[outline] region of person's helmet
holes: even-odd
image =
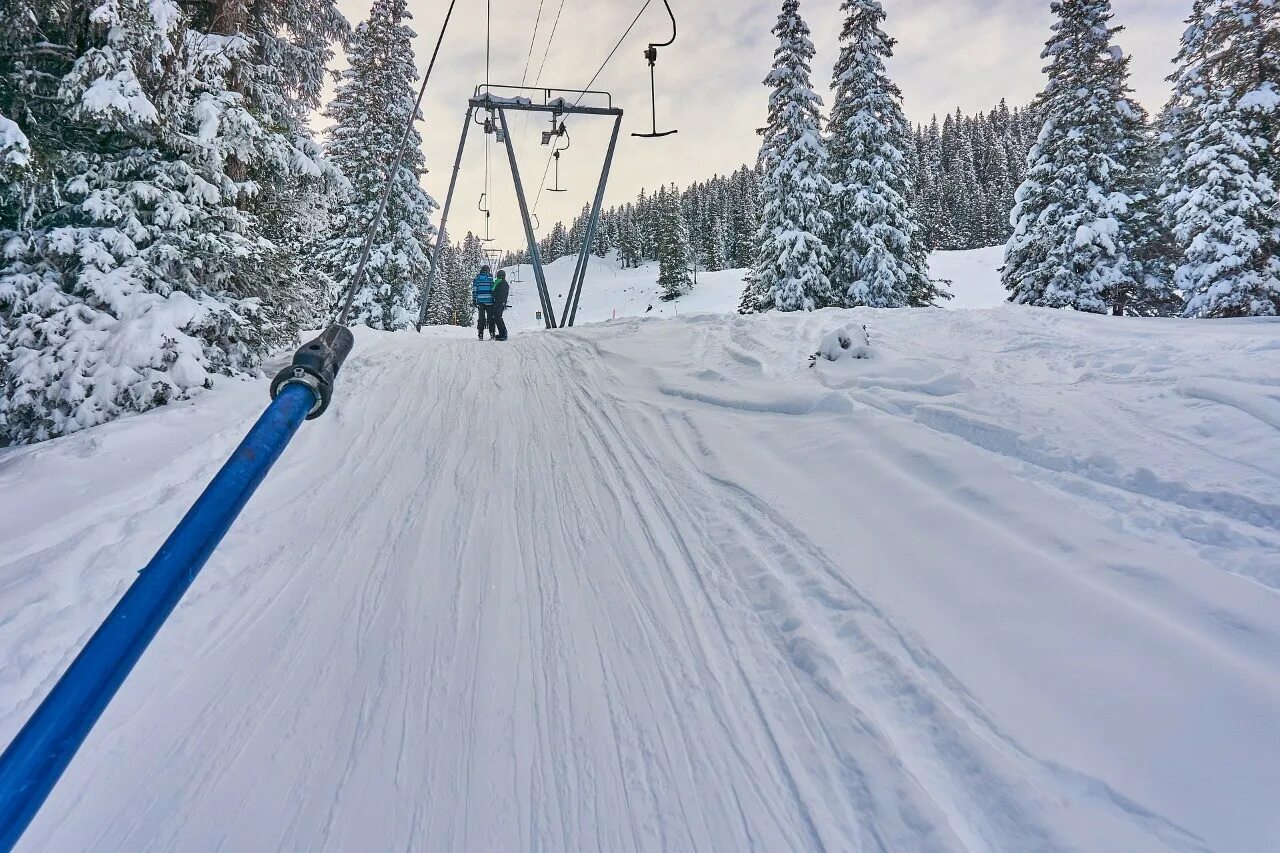
[[[497,278],[505,280],[506,276],[505,270],[499,270],[496,274]]]
[[[486,264],[487,265],[482,265],[480,272],[483,274],[486,274],[491,272],[490,266]]]

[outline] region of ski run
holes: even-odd
[[[898,311],[864,309],[736,316],[742,272],[706,275],[688,298],[652,305],[654,267],[626,270],[595,259],[576,330],[536,332],[528,267],[513,297],[511,342],[481,343],[467,329],[358,333],[331,413],[303,428],[118,695],[19,845],[20,851],[261,850],[1271,850],[1280,836],[1280,326],[1274,320],[1198,321],[1111,318],[1014,306]],[[263,380],[225,380],[201,396],[52,441],[0,451],[0,740],[9,740],[263,408]],[[934,256],[962,305],[999,301],[997,251]],[[870,358],[809,361],[823,339],[839,331],[859,341],[865,324]],[[552,295],[563,292],[572,258],[551,265]]]

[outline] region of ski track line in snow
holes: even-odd
[[[758,554],[772,553],[775,558],[759,566],[751,580],[761,588],[742,597],[775,625],[780,651],[824,693],[846,707],[842,713],[825,717],[867,717],[844,697],[828,669],[840,670],[832,657],[801,628],[821,620],[798,620],[793,607],[779,601],[788,597],[780,588],[780,578],[796,574],[801,596],[814,600],[841,618],[854,610],[880,622],[884,616],[843,581],[834,565],[795,528],[779,522],[760,500],[712,477],[729,494],[707,495],[697,505],[705,507],[750,507],[754,512],[737,512],[733,520],[703,519],[701,527],[715,531],[703,540],[735,543],[732,557],[720,557],[722,572],[743,571],[744,564],[761,563]],[[971,714],[955,714],[966,719],[950,726],[935,720],[921,732],[911,733],[921,741],[915,757],[930,762],[938,754],[953,758],[945,772],[944,789],[934,790],[966,847],[1037,848],[1056,846],[1049,833],[1024,815],[1033,811],[1018,803],[1018,790],[1042,791],[1048,778],[1060,774],[1064,796],[1089,792],[1101,800],[1101,805],[1136,821],[1179,849],[1203,849],[1195,837],[1109,790],[1104,785],[1073,773],[1042,768],[1013,783],[1000,782],[983,768],[991,759],[988,748],[964,745],[968,728],[987,727],[986,721],[975,723]],[[880,672],[880,688],[916,714],[932,708],[969,707],[968,698],[939,699],[939,688],[905,687],[920,680],[910,672],[939,672],[947,682],[946,670],[917,649],[896,652],[910,667],[891,665],[894,655],[863,650],[862,656],[875,660],[875,666],[861,668],[862,678],[853,680],[853,691],[866,693],[865,680]],[[855,645],[870,646],[867,631],[850,618],[834,630],[840,641],[861,640]],[[619,446],[651,446],[674,427],[670,422],[649,432],[648,441],[618,440]],[[833,591],[798,567],[818,565],[844,589]],[[902,638],[894,629],[880,627],[899,644]],[[886,823],[882,815],[871,815],[870,826]],[[788,404],[771,411],[789,415],[794,409]],[[745,411],[770,411],[765,406],[747,405]],[[598,393],[585,405],[601,407]],[[853,752],[866,758],[870,751],[865,746]],[[959,807],[945,801],[949,799],[969,800]],[[694,478],[707,474],[690,465]],[[978,792],[985,798],[980,804],[971,796]],[[989,731],[989,740],[1004,740]],[[847,756],[843,759],[851,766],[858,763]],[[902,707],[889,716],[902,716]]]
[[[1113,768],[1088,715],[1034,745],[993,686],[1016,676],[990,673],[937,640],[944,626],[908,619],[891,572],[871,583],[859,560],[915,571],[929,567],[922,541],[876,539],[877,523],[895,513],[918,513],[925,528],[963,530],[984,548],[962,564],[981,592],[1017,603],[1063,594],[1072,612],[1106,618],[1104,638],[1158,639],[1188,674],[1214,670],[1225,688],[1261,709],[1275,707],[1274,630],[1262,628],[1266,603],[1235,611],[1205,598],[1185,557],[1158,577],[1145,562],[1157,544],[1117,554],[1106,567],[1075,563],[1066,537],[1016,511],[1021,496],[1069,509],[1061,483],[1000,468],[973,479],[992,451],[947,418],[981,422],[981,415],[937,403],[971,388],[962,375],[884,377],[878,389],[780,365],[751,322],[734,319],[620,323],[608,339],[587,331],[520,335],[507,345],[388,335],[358,349],[343,372],[344,400],[301,432],[106,713],[19,849],[163,850],[530,849],[813,849],[818,850],[1219,849],[1162,802],[1180,802],[1194,779],[1163,792],[1137,767]],[[0,736],[15,729],[155,545],[155,514],[176,518],[241,433],[248,406],[214,429],[204,450],[116,490],[87,513],[49,523],[0,568],[22,605],[0,625],[0,639],[19,654],[1,670]],[[790,464],[786,442],[733,445],[730,435],[779,436],[800,423],[850,431],[848,471],[860,485],[834,497],[866,538],[852,550],[814,532],[825,509],[774,491],[770,473]],[[1274,532],[1265,502],[1241,496],[1223,510],[1233,522]],[[827,317],[803,318],[786,357],[802,366]],[[81,566],[64,589],[41,595],[37,573],[43,564]],[[642,328],[665,335],[641,361],[626,354]],[[993,447],[1036,468],[1012,433]],[[1264,829],[1255,813],[1235,841]],[[1071,737],[1091,747],[1076,766]],[[1080,535],[1115,538],[1100,525]],[[1050,708],[1053,694],[1027,702]]]

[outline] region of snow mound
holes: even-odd
[[[824,335],[814,358],[822,358],[831,363],[845,359],[867,359],[873,356],[866,327],[854,324],[843,326]]]

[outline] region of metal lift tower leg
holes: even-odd
[[[586,274],[595,234],[599,224],[605,192],[621,127],[622,118],[619,114],[615,120],[601,175],[579,257],[579,264],[571,284],[561,322],[561,326],[574,326],[578,304]]]
[[[531,265],[533,269],[541,303],[543,308],[545,327],[550,330],[556,328],[556,321],[546,282],[525,193],[518,166],[506,115],[505,109],[498,108],[497,111],[502,127],[505,143],[529,249]]]
[[[465,116],[452,175],[443,210],[435,247],[433,251],[427,282],[420,301],[420,314],[417,324],[417,330],[419,333],[426,320],[431,292],[436,278],[445,237],[447,223],[456,188],[462,159],[474,109],[469,107]]]

